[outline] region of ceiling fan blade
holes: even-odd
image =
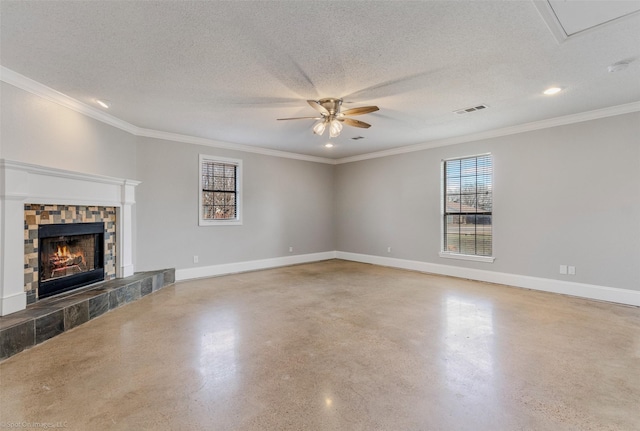
[[[350,126],[362,128],[367,128],[371,127],[371,125],[367,123],[357,120],[349,118],[339,118],[338,120]]]
[[[323,115],[324,116],[329,116],[330,112],[323,106],[317,101],[313,100],[307,100],[308,104]]]
[[[342,116],[343,115],[350,115],[348,116],[361,115],[377,111],[380,109],[376,106],[366,106],[364,107],[358,107],[345,110],[341,111]]]
[[[294,117],[290,118],[280,118],[276,120],[291,120],[304,119],[308,119],[321,120],[324,118],[320,117]]]

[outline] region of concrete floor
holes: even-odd
[[[71,430],[198,430],[554,430],[640,430],[640,309],[526,290],[336,260],[317,263],[179,283],[109,313],[0,363],[0,426],[19,423],[64,425]]]

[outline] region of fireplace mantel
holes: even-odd
[[[26,295],[24,291],[24,203],[100,206],[112,206],[117,208],[116,276],[120,278],[132,275],[134,271],[133,260],[133,224],[132,207],[135,203],[135,187],[141,183],[139,181],[87,174],[2,159],[0,161],[0,315],[6,315],[26,308]]]

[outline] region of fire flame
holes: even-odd
[[[67,246],[65,245],[61,247],[62,246],[58,245],[56,255],[59,257],[74,257],[69,251]]]
[[[65,245],[57,245],[57,251],[53,253],[50,259],[50,264],[52,264],[54,268],[58,268],[75,265],[81,264],[85,264],[85,257],[82,252],[76,253],[72,253],[69,248]]]

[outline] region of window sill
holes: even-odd
[[[482,256],[468,255],[452,253],[444,252],[439,252],[439,256],[442,258],[461,260],[474,261],[488,263],[492,263],[495,261],[495,257],[491,256]]]
[[[217,220],[213,221],[209,220],[200,220],[199,222],[199,226],[223,226],[238,225],[242,225],[242,221],[240,220]]]

